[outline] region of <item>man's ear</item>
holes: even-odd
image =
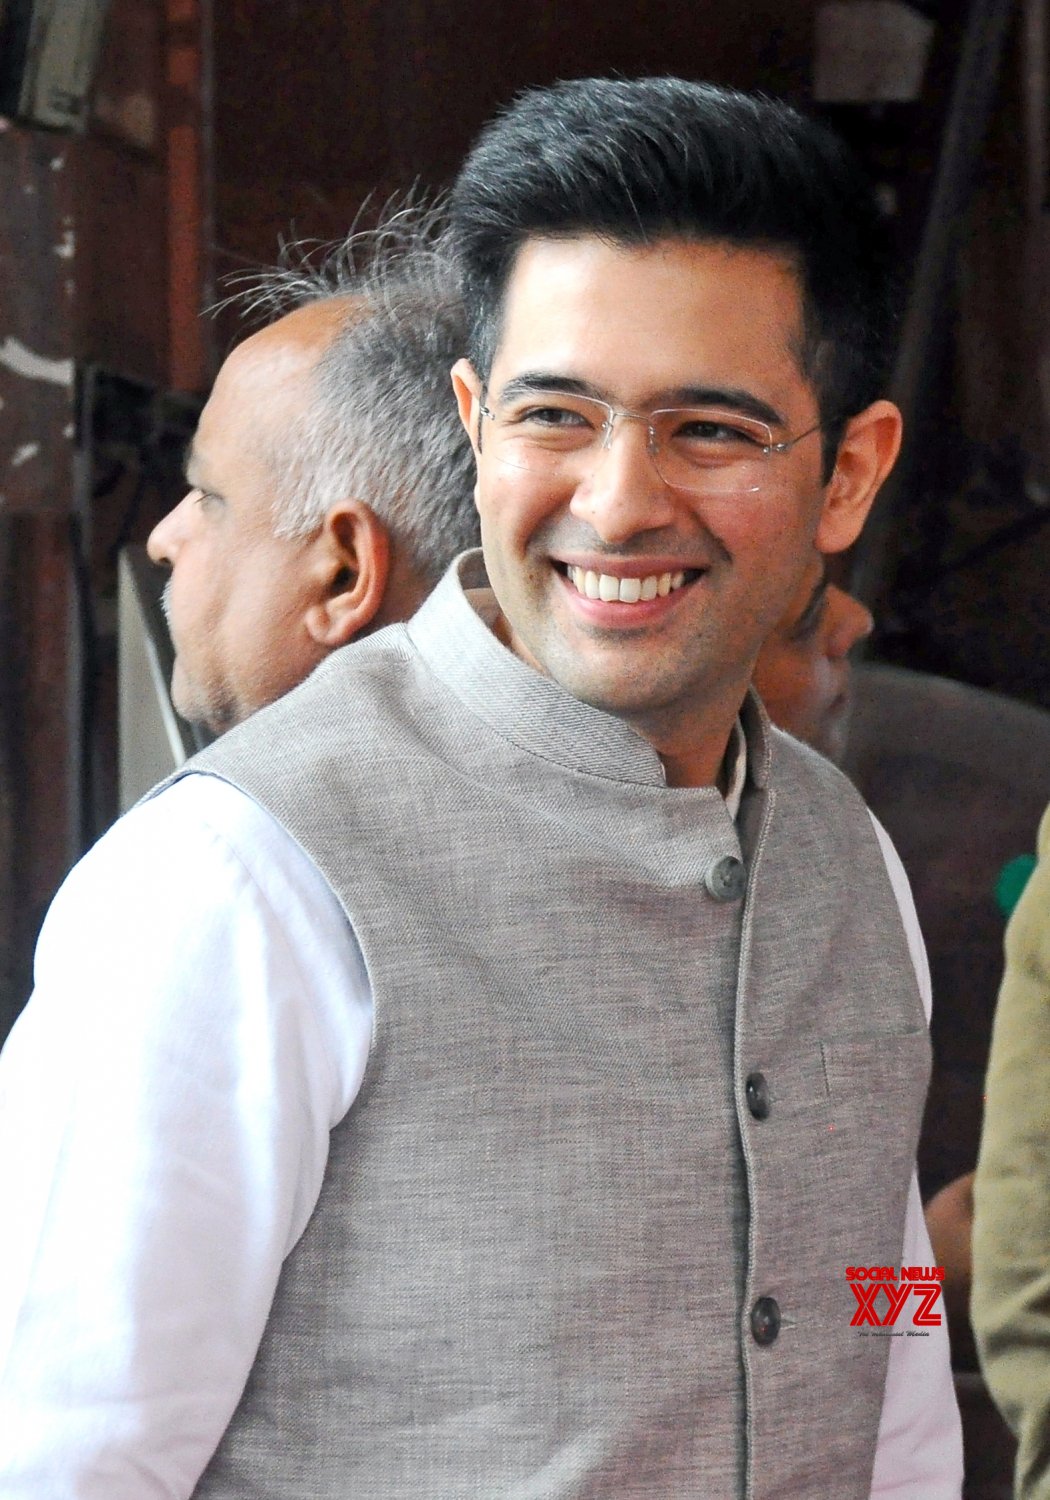
[[[482,383],[470,362],[460,358],[452,368],[451,376],[460,417],[476,455],[479,451],[479,432]]]
[[[879,490],[897,458],[901,442],[902,418],[899,409],[888,400],[878,400],[848,421],[840,443],[833,474],[826,488],[824,503],[815,539],[818,549],[825,554],[837,553],[851,546],[858,536]]]
[[[390,573],[390,537],[385,525],[365,502],[348,498],[329,509],[314,545],[314,601],[308,608],[304,619],[308,632],[319,645],[330,651],[346,644],[372,625],[382,605]]]

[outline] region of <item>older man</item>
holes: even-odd
[[[42,1016],[66,1022],[43,1102],[23,1088],[17,1126],[41,1134],[55,1167],[15,1192],[34,1295],[17,1308],[0,1410],[13,1434],[6,1492],[220,1497],[665,1497],[950,1500],[962,1470],[943,1328],[881,1338],[857,1320],[847,1268],[929,1263],[912,1164],[928,1066],[920,944],[900,866],[854,792],[829,763],[768,726],[747,693],[757,654],[819,553],[850,546],[896,453],[900,415],[882,396],[886,325],[876,217],[838,146],[783,105],[675,80],[586,81],[528,94],[478,142],[457,185],[452,215],[473,332],[455,384],[476,455],[483,550],[450,572],[413,620],[327,658],[306,683],[232,732],[106,837],[58,896],[40,944],[40,990],[13,1042],[7,1075],[22,1078]],[[55,978],[67,950],[81,958],[75,1001]],[[73,1097],[90,1127],[63,1130]],[[107,1210],[77,1234],[102,1186]]]
[[[850,652],[872,632],[873,620],[869,609],[857,598],[828,580],[825,558],[815,554],[790,605],[762,646],[754,671],[753,682],[774,722],[837,762],[842,757],[848,731],[851,678]]]
[[[355,235],[319,265],[254,280],[249,301],[270,300],[292,309],[238,346],[224,362],[201,418],[187,461],[188,493],[148,539],[150,556],[173,570],[164,598],[176,651],[172,699],[182,716],[219,734],[300,682],[330,651],[372,630],[412,614],[457,553],[476,544],[477,518],[470,500],[473,467],[469,444],[455,418],[448,373],[465,337],[457,289],[442,258],[426,238],[428,215],[407,210],[377,235]]]

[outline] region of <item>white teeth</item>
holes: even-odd
[[[570,565],[567,569],[569,578],[579,593],[591,599],[599,599],[604,602],[619,602],[631,604],[650,601],[658,596],[665,597],[671,592],[682,587],[685,582],[685,571],[657,575],[649,575],[643,578],[632,577],[626,578],[603,574]]]
[[[618,595],[620,602],[635,604],[641,599],[642,580],[635,578],[625,578],[620,581]]]

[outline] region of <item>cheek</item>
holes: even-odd
[[[786,497],[761,494],[709,498],[695,509],[696,518],[701,526],[713,536],[738,567],[752,575],[752,585],[760,596],[784,592],[776,619],[784,617],[799,586],[805,560],[811,555],[809,520],[800,505]]]
[[[221,590],[217,589],[210,569],[192,566],[183,570],[175,569],[170,582],[169,607],[172,626],[182,636],[191,636],[199,641],[206,638],[215,628],[221,612],[219,605]]]
[[[307,670],[301,660],[301,645],[283,610],[265,607],[254,596],[238,591],[229,599],[214,639],[224,678],[242,708],[253,710],[286,691],[305,675]]]
[[[558,506],[548,493],[549,483],[524,472],[513,472],[494,464],[492,470],[479,478],[476,499],[485,549],[505,559],[523,555],[532,539]]]
[[[760,658],[755,675],[755,684],[774,723],[794,734],[803,736],[809,724],[815,701],[818,697],[814,675],[807,660],[789,648]]]

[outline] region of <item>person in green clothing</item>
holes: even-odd
[[[1019,1441],[1015,1478],[1017,1500],[1050,1500],[1050,809],[1046,810],[1039,833],[1039,860],[1013,913],[1006,931],[1006,968],[995,1019],[988,1072],[985,1118],[976,1178],[973,1247],[974,1274],[971,1315],[985,1377],[996,1402]]]

